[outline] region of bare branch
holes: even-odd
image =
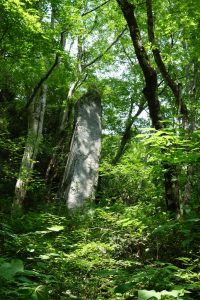
[[[96,15],[92,26],[89,32],[88,31],[88,36],[90,36],[90,35],[93,31],[95,28],[97,24],[98,15]]]
[[[126,147],[129,142],[131,138],[131,129],[133,125],[133,124],[137,118],[147,106],[147,102],[142,99],[141,103],[140,103],[137,111],[134,116],[132,116],[133,106],[133,97],[131,100],[131,104],[128,116],[126,122],[126,127],[122,135],[119,147],[115,156],[112,161],[112,164],[115,165],[119,162],[125,151]]]
[[[123,50],[124,53],[128,59],[129,62],[131,66],[135,66],[135,65],[130,56],[127,52],[123,44],[124,43],[121,43]]]
[[[122,31],[110,45],[109,45],[105,51],[98,56],[88,63],[84,65],[83,64],[83,69],[84,69],[90,66],[102,58],[113,46],[114,45],[116,44],[123,35],[127,29],[127,25]]]
[[[81,81],[80,80],[76,87],[76,90],[84,83],[88,76],[88,74],[86,73]]]
[[[111,0],[108,0],[104,2],[98,6],[86,12],[81,14],[82,17],[87,15],[94,11],[98,10],[100,8],[109,2]]]

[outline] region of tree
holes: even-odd
[[[129,27],[131,37],[137,58],[143,73],[145,80],[145,86],[143,92],[148,104],[151,119],[152,123],[156,130],[160,130],[164,128],[161,115],[160,103],[158,99],[158,90],[157,73],[153,66],[152,66],[146,50],[144,46],[138,25],[136,17],[134,12],[136,7],[132,4],[125,0],[118,1],[118,3],[123,13],[125,19]],[[167,208],[172,211],[177,212],[179,209],[179,198],[177,192],[177,186],[173,183],[174,173],[174,168],[170,166],[165,164],[164,166],[165,170],[165,186],[166,200]]]
[[[116,135],[118,146],[109,156],[114,165],[118,163],[132,144],[133,137],[145,127],[149,127],[149,117],[146,108],[147,104],[152,126],[164,136],[168,137],[166,132],[173,127],[174,133],[181,136],[181,129],[187,135],[197,128],[198,116],[197,110],[198,86],[198,57],[197,52],[198,36],[194,39],[198,26],[198,3],[194,1],[189,9],[183,1],[160,1],[154,2],[147,0],[143,3],[136,1],[103,1],[97,5],[93,0],[76,3],[67,0],[57,1],[16,1],[2,1],[1,55],[3,75],[1,79],[1,98],[4,104],[2,110],[4,118],[12,119],[9,106],[15,111],[19,131],[14,133],[25,145],[24,158],[29,152],[30,162],[25,178],[27,185],[21,194],[25,196],[33,169],[41,174],[39,176],[44,182],[45,176],[47,189],[57,194],[65,179],[66,170],[74,124],[76,103],[94,83],[101,92],[103,109],[103,124],[106,134]],[[177,211],[184,188],[181,177],[184,172],[179,161],[169,161],[169,151],[164,146],[161,150],[167,208]],[[34,124],[35,128],[42,124],[44,139],[41,139],[41,130],[37,131],[33,139],[33,128],[27,129],[22,123],[27,121],[26,112],[41,106],[43,90],[47,84],[46,114],[40,108],[36,114],[41,117],[34,119],[34,115],[29,114],[29,124]],[[13,139],[14,126],[9,121],[3,130],[10,132]],[[17,163],[20,169],[19,155],[23,156],[23,148],[20,147]],[[16,191],[20,190],[19,185],[23,176],[19,175]],[[27,150],[32,142],[32,153]],[[196,112],[196,125],[192,117]],[[21,171],[23,163],[27,166],[27,159],[23,159]],[[5,98],[12,99],[9,105]],[[172,148],[179,147],[176,143]],[[20,22],[13,22],[14,18]]]
[[[28,184],[32,175],[33,168],[35,163],[39,148],[42,137],[44,117],[46,106],[47,90],[47,86],[46,82],[60,62],[60,58],[58,53],[56,52],[54,61],[33,89],[32,93],[27,100],[25,107],[25,111],[28,110],[28,130],[26,143],[21,165],[20,170],[19,176],[16,183],[15,190],[15,199],[13,203],[13,214],[15,210],[20,211],[22,208],[24,199],[25,199]],[[60,41],[61,48],[65,48],[65,44],[64,33],[62,31]],[[52,19],[51,24],[52,26]]]

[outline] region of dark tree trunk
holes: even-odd
[[[160,111],[160,104],[158,99],[157,90],[158,85],[157,80],[157,73],[155,69],[151,66],[146,50],[143,45],[143,41],[142,41],[138,24],[134,13],[135,7],[134,5],[130,3],[126,0],[117,0],[118,3],[127,22],[129,28],[130,34],[132,40],[136,55],[144,76],[146,84],[143,92],[148,104],[150,115],[152,122],[153,126],[158,130],[163,128],[162,117]]]
[[[167,70],[167,69],[164,63],[159,49],[157,44],[156,46],[156,43],[154,33],[154,22],[152,6],[152,0],[146,0],[147,14],[147,20],[148,32],[149,42],[151,43],[153,55],[157,66],[164,80],[171,90],[174,96],[176,105],[178,110],[178,114],[181,114],[185,121],[188,119],[188,112],[187,107],[184,102],[181,95],[181,85],[174,80],[173,79]]]
[[[164,127],[161,114],[160,107],[160,103],[158,99],[158,91],[157,72],[152,66],[149,59],[147,52],[145,48],[140,34],[140,30],[135,15],[135,6],[126,0],[117,0],[129,28],[130,34],[135,51],[136,55],[144,76],[145,82],[145,86],[143,90],[144,95],[147,101],[150,115],[152,122],[153,127],[157,130],[162,130]],[[177,213],[179,209],[179,198],[177,192],[177,188],[174,184],[173,171],[172,173],[173,168],[170,166],[165,164],[163,166],[165,170],[164,182],[165,188],[166,202],[167,208],[173,212]]]
[[[178,213],[179,211],[179,188],[178,179],[177,168],[176,166],[164,165],[165,171],[164,175],[165,185],[165,192],[166,204],[167,208],[169,211]]]

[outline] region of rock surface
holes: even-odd
[[[86,199],[93,199],[96,185],[97,185],[101,143],[101,99],[99,93],[95,90],[89,90],[77,103],[76,113],[73,136],[71,142],[70,150],[65,170],[61,188],[62,192],[62,198],[64,198],[69,209],[74,209],[78,207],[81,207]]]

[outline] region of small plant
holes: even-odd
[[[4,258],[0,258],[0,277],[1,287],[0,296],[4,299],[13,299],[13,297],[17,297],[19,299],[48,300],[48,291],[44,285],[38,285],[37,281],[40,280],[41,276],[46,276],[40,274],[37,272],[24,269],[24,265],[22,259],[13,259],[8,263]]]

